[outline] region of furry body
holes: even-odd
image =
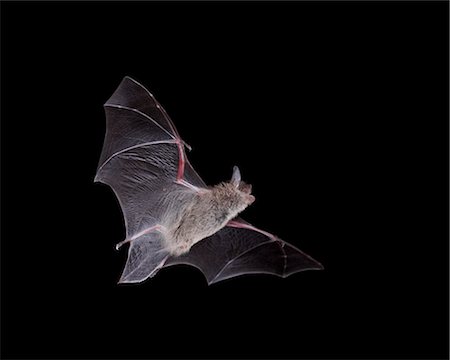
[[[191,196],[186,196],[184,200],[180,201],[179,193],[176,201],[171,202],[171,209],[169,213],[174,215],[164,221],[164,232],[167,250],[173,255],[178,256],[189,251],[192,246],[203,239],[214,234],[226,225],[229,221],[235,217],[255,200],[254,196],[250,195],[250,187],[239,184],[235,184],[231,182],[225,182],[208,189],[202,189]]]

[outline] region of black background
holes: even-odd
[[[2,357],[61,358],[74,357],[145,358],[192,357],[311,358],[448,358],[448,2],[394,2],[178,3],[6,3],[2,2],[2,160]],[[325,270],[300,273],[284,279],[264,275],[241,277],[208,287],[199,270],[182,266],[162,270],[156,277],[140,285],[116,285],[126,258],[126,249],[116,252],[113,245],[124,238],[124,226],[117,200],[107,186],[93,183],[105,129],[103,105],[126,74],[147,85],[167,110],[185,141],[194,147],[188,158],[209,185],[230,178],[232,165],[239,164],[244,179],[253,185],[257,201],[245,212],[244,219],[291,242],[324,264]]]

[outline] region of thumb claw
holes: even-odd
[[[184,141],[183,142],[184,146],[190,151],[192,151],[192,147]]]

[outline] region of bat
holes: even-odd
[[[230,278],[246,274],[264,273],[285,277],[300,271],[324,269],[321,264],[292,245],[265,231],[257,228],[237,216],[255,200],[250,185],[242,181],[239,169],[235,166],[230,180],[211,187],[207,186],[191,165],[186,155],[186,149],[192,149],[182,139],[169,116],[152,94],[140,83],[126,76],[104,106],[106,118],[106,131],[99,163],[94,181],[106,184],[112,188],[121,206],[126,226],[126,238],[115,246],[118,250],[123,244],[129,244],[128,257],[119,283],[138,283],[156,275],[162,268],[179,264],[186,264],[198,268],[204,275],[209,285]]]

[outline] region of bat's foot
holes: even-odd
[[[130,240],[128,239],[125,240],[120,242],[116,244],[115,249],[118,250],[119,250],[120,247],[126,243],[130,242]]]

